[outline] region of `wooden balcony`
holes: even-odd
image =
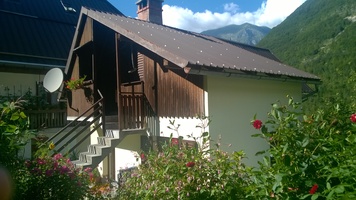
[[[119,114],[120,119],[119,126],[121,130],[136,129],[145,129],[152,134],[157,134],[157,117],[149,103],[147,99],[143,93],[127,94],[129,93],[120,93],[120,100],[121,103],[120,108],[120,116]]]
[[[26,110],[25,113],[29,119],[29,128],[32,129],[54,128],[64,127],[67,123],[67,113],[66,109],[51,109],[49,110]]]
[[[118,99],[119,115],[118,113],[119,121],[119,129],[122,130],[146,130],[151,136],[158,135],[159,129],[159,125],[158,118],[144,92],[144,82],[138,81],[139,82],[134,82],[122,84],[119,91],[118,95]]]

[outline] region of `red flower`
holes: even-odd
[[[37,164],[42,165],[46,164],[46,161],[42,159],[38,158],[37,159]]]
[[[253,127],[256,129],[260,129],[262,126],[262,121],[260,120],[255,120],[253,123]]]
[[[142,160],[145,160],[146,158],[144,153],[140,153],[142,154],[140,156]]]
[[[311,194],[315,194],[316,190],[317,192],[318,187],[317,183],[316,185],[315,183],[310,190],[309,193]]]
[[[59,154],[54,155],[53,158],[54,160],[58,160],[62,158],[63,157],[62,154],[59,153]]]
[[[350,118],[350,119],[352,123],[356,123],[356,113],[355,113],[351,115]]]
[[[171,144],[174,145],[178,145],[179,143],[179,142],[178,138],[172,138],[171,140]]]
[[[185,165],[188,167],[194,167],[195,166],[195,162],[189,162]]]
[[[48,171],[47,169],[45,173],[47,177],[51,177],[53,175],[54,171],[52,169],[48,169]]]

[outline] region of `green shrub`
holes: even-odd
[[[161,150],[153,150],[146,154],[141,154],[142,163],[139,168],[129,173],[126,181],[119,187],[119,199],[244,199],[250,181],[248,170],[241,161],[245,154],[241,152],[228,153],[220,150],[218,143],[216,149],[205,149],[205,145],[211,142],[207,133],[202,134],[203,145],[199,147],[195,146],[189,146],[180,139],[174,138],[168,143],[162,146]],[[192,138],[196,140],[199,138]]]
[[[289,105],[284,105],[274,104],[266,122],[261,127],[261,134],[254,135],[265,139],[270,145],[270,149],[259,153],[267,153],[271,156],[265,157],[264,162],[260,163],[260,168],[254,171],[254,184],[255,190],[250,194],[257,199],[273,198],[278,199],[356,199],[356,183],[355,179],[356,175],[356,115],[348,109],[351,107],[342,107],[337,104],[329,107],[325,107],[314,114],[306,115],[301,111],[299,104],[294,102],[290,97]]]
[[[34,134],[34,133],[28,130],[28,119],[22,110],[22,103],[25,101],[20,100],[16,100],[18,101],[0,103],[0,153],[1,151],[0,158],[0,164],[10,168],[13,163],[17,160],[19,150],[23,148],[27,144],[29,140]]]

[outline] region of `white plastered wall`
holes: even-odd
[[[158,120],[160,120],[160,135],[158,136],[165,137],[169,137],[172,135],[173,138],[183,137],[184,140],[193,140],[192,136],[197,138],[200,137],[203,131],[202,127],[203,127],[202,123],[204,123],[203,121],[198,118],[164,118],[162,117]],[[178,130],[174,129],[178,128]],[[201,127],[196,127],[199,126]],[[187,137],[190,136],[192,137]]]
[[[193,138],[186,136],[189,135],[198,138],[202,134],[202,129],[195,126],[201,126],[202,122],[200,119],[194,118],[164,118],[159,118],[160,122],[160,137],[169,137],[172,133],[172,137],[176,138],[181,136],[186,140],[193,140]],[[122,170],[134,167],[137,167],[141,162],[139,154],[141,150],[141,135],[130,135],[125,138],[123,142],[121,142],[115,150],[115,168],[116,172],[115,177],[117,180],[117,176],[121,169]],[[171,122],[174,122],[175,127],[176,126],[180,125],[177,132],[167,127],[172,127]],[[197,142],[201,142],[200,138]]]
[[[256,157],[255,153],[268,148],[267,143],[261,139],[250,136],[259,132],[259,130],[254,129],[250,123],[256,113],[258,118],[264,122],[267,118],[267,114],[271,109],[271,104],[279,100],[283,103],[286,103],[288,99],[285,97],[288,95],[292,96],[295,100],[300,102],[301,98],[301,83],[295,82],[286,82],[271,80],[263,80],[245,79],[233,77],[228,78],[215,76],[207,76],[208,106],[208,110],[211,121],[209,128],[212,139],[216,141],[221,134],[221,139],[220,143],[222,149],[229,152],[243,150],[246,154],[248,158],[244,162],[248,165],[253,166],[257,166],[257,161],[261,160],[262,156]]]
[[[5,92],[5,87],[9,87],[9,93],[12,95],[20,96],[25,95],[28,90],[30,89],[32,93],[36,93],[36,82],[40,82],[43,81],[44,76],[42,75],[27,74],[19,73],[13,73],[1,72],[0,75],[0,96],[8,95],[7,94],[6,90]]]
[[[126,136],[122,142],[115,149],[115,178],[117,181],[118,173],[120,173],[120,170],[124,170],[130,168],[136,167],[141,163],[139,154],[141,150],[141,135],[139,134],[133,134],[135,135],[130,135]]]

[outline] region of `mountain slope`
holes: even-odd
[[[202,32],[202,34],[208,35],[224,39],[242,43],[252,45],[256,45],[263,37],[269,33],[270,29],[271,28],[265,27],[261,27],[257,26],[247,23],[240,25],[230,25],[216,29],[209,30],[205,31]]]
[[[308,0],[302,5],[285,20],[279,25],[271,30],[269,34],[260,41],[257,46],[270,49],[277,57],[285,63],[306,71],[310,72],[321,77],[323,83],[320,87],[319,98],[314,99],[315,103],[320,103],[321,99],[329,101],[336,98],[342,99],[348,102],[352,102],[355,97],[354,93],[356,93],[355,88],[356,83],[350,83],[351,77],[356,70],[356,0]]]

